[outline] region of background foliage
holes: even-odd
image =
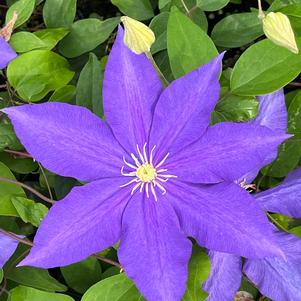
[[[289,116],[288,132],[296,136],[281,146],[277,160],[262,170],[256,181],[260,189],[266,189],[278,183],[293,169],[300,165],[301,149],[301,82],[298,76],[301,71],[301,54],[296,55],[264,38],[261,21],[257,17],[257,1],[235,0],[127,0],[101,1],[97,0],[9,0],[0,2],[0,16],[3,27],[16,10],[19,16],[10,43],[19,55],[0,75],[0,108],[12,105],[53,101],[72,103],[86,107],[103,118],[101,87],[107,57],[115,37],[116,28],[123,14],[145,22],[156,33],[156,41],[151,50],[155,60],[167,79],[171,81],[207,62],[219,52],[227,50],[224,62],[224,70],[221,75],[222,92],[212,117],[212,123],[223,121],[246,121],[256,117],[258,108],[257,95],[270,93],[284,86]],[[142,297],[133,284],[118,268],[116,248],[111,248],[99,254],[103,260],[91,257],[79,263],[59,269],[45,270],[29,267],[16,268],[17,263],[28,253],[28,246],[20,245],[14,255],[0,273],[0,301],[70,301],[74,300],[91,301],[101,300],[114,301],[142,301]],[[2,114],[0,118],[0,177],[16,180],[31,187],[52,199],[61,199],[76,185],[81,185],[73,179],[52,174],[26,155],[7,118]],[[33,238],[36,230],[49,208],[49,204],[25,187],[2,182],[0,178],[0,225],[2,229]],[[204,250],[195,245],[189,268],[189,280],[183,301],[203,301],[207,295],[199,289],[210,271],[210,263]],[[298,44],[301,49],[301,0],[268,0],[263,3],[266,11],[281,11],[289,17],[296,35]],[[286,229],[301,235],[301,222],[274,215],[275,219]],[[250,283],[243,281],[241,289],[251,292],[256,297],[260,297],[258,292]]]

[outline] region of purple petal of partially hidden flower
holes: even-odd
[[[104,177],[120,176],[120,169],[124,164],[122,160],[124,152],[114,137],[109,127],[100,119],[85,108],[62,103],[47,103],[36,105],[25,105],[17,107],[4,108],[2,111],[7,113],[13,124],[17,135],[28,152],[38,161],[49,170],[59,175],[76,178],[80,180],[91,181]]]
[[[171,180],[164,185],[167,191],[166,197],[175,209],[180,219],[181,226],[186,235],[194,237],[200,246],[203,246],[213,251],[224,252],[251,258],[260,258],[268,256],[284,256],[276,244],[273,230],[262,209],[251,195],[236,184],[224,182],[219,184],[198,186],[182,183],[176,180]]]
[[[137,287],[145,298],[149,301],[172,301],[179,300],[185,291],[188,271],[188,264],[191,253],[191,243],[185,236],[180,228],[178,219],[173,209],[168,202],[163,196],[157,203],[151,196],[148,200],[142,193],[136,193],[127,206],[123,216],[121,242],[118,251],[118,256],[122,265],[125,269],[126,274],[134,281]]]
[[[279,258],[268,258],[260,260],[254,260],[247,259],[244,265],[244,272],[247,276],[256,286],[262,294],[274,300],[281,301],[294,301],[301,300],[301,291],[300,287],[301,279],[301,240],[293,235],[285,233],[279,233],[279,244],[286,256],[286,260]]]
[[[1,233],[0,234],[0,268],[2,268],[9,259],[12,256],[16,249],[18,245],[18,241],[14,240],[11,238]]]
[[[17,55],[15,52],[7,42],[0,36],[0,69],[2,69],[6,67],[9,63],[11,61],[17,57]]]
[[[221,69],[221,65],[223,54],[215,58],[205,65],[174,81],[165,89],[161,96],[155,109],[154,117],[150,139],[150,147],[157,145],[155,159],[160,160],[169,152],[174,153],[201,137],[210,122],[210,116],[219,98],[220,86],[218,78]]]
[[[52,207],[40,226],[34,239],[34,245],[29,255],[22,261],[20,265],[26,265],[44,268],[49,268],[68,265],[79,261],[116,243],[120,239],[121,223],[121,217],[127,202],[130,197],[130,190],[126,188],[121,188],[118,186],[124,184],[125,178],[115,178],[96,181],[81,187],[76,187],[62,200],[57,203]]]
[[[275,152],[281,142],[290,137],[290,135],[283,134],[279,134],[263,126],[246,123],[235,123],[228,122],[217,124],[209,128],[200,140],[175,155],[171,154],[164,166],[168,170],[170,174],[176,175],[180,180],[197,183],[214,183],[226,180],[233,181],[239,179],[244,175],[251,170],[258,169],[269,163],[267,160],[271,152]]]
[[[283,89],[281,89],[273,93],[258,97],[259,105],[259,111],[258,115],[253,122],[255,124],[262,125],[280,133],[286,133],[288,117]],[[244,175],[238,182],[242,181],[242,180],[246,183],[251,183],[257,175],[260,169],[256,169]],[[267,163],[273,161],[277,156],[277,150],[269,155],[267,159]]]
[[[283,183],[275,187],[269,189],[260,193],[255,194],[254,196],[258,202],[262,205],[265,210],[278,213],[292,217],[297,218],[301,218],[301,168],[300,168],[290,173]]]
[[[123,29],[119,26],[118,34],[107,63],[104,78],[103,87],[104,109],[106,118],[113,131],[116,138],[128,151],[135,151],[137,143],[141,147],[147,142],[153,114],[154,107],[163,89],[163,87],[157,74],[152,65],[144,54],[138,55],[134,54],[123,42]]]
[[[209,255],[211,263],[211,269],[209,277],[204,284],[203,289],[210,294],[206,300],[207,301],[232,301],[234,298],[236,293],[240,286],[242,275],[242,261],[240,256],[224,253],[219,252],[209,251]]]

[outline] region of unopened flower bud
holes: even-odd
[[[5,39],[3,40],[9,41],[12,34],[15,23],[18,17],[18,15],[16,11],[14,11],[13,14],[12,19],[7,23],[5,27],[3,27],[0,31],[0,36]]]
[[[292,28],[288,17],[280,12],[270,12],[263,20],[263,30],[268,39],[269,39],[274,43],[280,46],[284,47],[288,49],[293,53],[298,54],[299,52],[298,46],[297,46],[294,33]]]
[[[126,16],[124,16],[120,18],[123,23],[125,31],[124,36],[124,42],[128,48],[132,50],[133,52],[137,54],[146,53],[150,52],[150,49],[152,45],[155,41],[155,36],[152,30],[144,24],[138,21]]]

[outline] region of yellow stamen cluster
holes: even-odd
[[[152,166],[154,165],[150,164],[147,163],[142,165],[137,169],[136,173],[137,177],[143,182],[149,183],[153,181],[156,178],[157,174],[156,169]]]

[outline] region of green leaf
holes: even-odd
[[[102,86],[103,74],[100,63],[98,59],[94,53],[90,53],[89,59],[87,63],[82,70],[80,74],[76,89],[76,104],[88,108],[96,114],[102,116],[103,112],[102,97]]]
[[[6,124],[0,123],[0,151],[2,151],[7,148],[10,148],[15,150],[19,150],[23,148],[15,133],[11,124]]]
[[[197,0],[197,6],[201,8],[202,10],[207,11],[215,11],[220,9],[227,5],[230,1],[231,0]]]
[[[231,121],[236,122],[247,121],[251,119],[256,117],[258,112],[258,103],[254,97],[243,96],[239,96],[231,94],[227,94],[218,102],[213,113],[212,119],[214,123],[225,121]]]
[[[11,290],[10,294],[9,301],[74,301],[74,299],[69,296],[61,294],[53,293],[46,292],[32,288],[23,286],[19,286]]]
[[[101,267],[97,259],[93,257],[90,257],[85,260],[62,268],[61,267],[61,271],[65,280],[69,287],[70,287],[77,292],[81,294],[85,293],[91,286],[101,280]]]
[[[51,96],[49,100],[49,101],[58,102],[64,102],[71,103],[76,94],[76,87],[72,85],[69,85],[62,87],[55,91]]]
[[[210,269],[210,261],[207,255],[204,250],[199,247],[195,245],[193,246],[192,255],[189,265],[189,273],[187,283],[187,288],[185,294],[181,300],[182,301],[201,301],[207,299],[207,293],[201,290],[202,285],[209,275]]]
[[[35,34],[28,32],[21,32],[23,31],[13,34],[10,40],[10,44],[17,53],[21,53],[26,52],[37,49],[44,49],[46,45],[45,45],[43,41],[36,36]]]
[[[102,21],[93,18],[80,20],[72,24],[70,28],[70,33],[60,42],[59,47],[60,52],[65,56],[69,58],[73,58],[90,51],[94,49],[99,45],[108,39],[110,35],[115,28],[120,22],[120,17],[115,17],[117,18],[112,18]]]
[[[40,203],[36,203],[35,201],[22,197],[12,197],[11,200],[21,219],[26,223],[30,223],[36,227],[38,227],[47,213],[48,212],[48,208],[44,205]]]
[[[250,96],[270,93],[284,86],[296,77],[301,72],[301,53],[297,55],[282,47],[276,45],[266,39],[255,44],[250,47],[244,52],[236,63],[233,70],[231,78],[231,89],[234,94]],[[298,39],[299,48],[301,45],[301,39]]]
[[[112,4],[113,4],[118,7],[118,8],[123,14],[133,18],[137,20],[147,20],[153,17],[154,15],[152,6],[149,0],[111,0]]]
[[[253,41],[257,38],[263,35],[262,22],[258,17],[258,13],[240,13],[238,14],[233,14],[226,17],[220,21],[214,26],[211,37],[215,44],[222,47],[230,47],[228,48],[240,47]]]
[[[46,0],[43,9],[43,14],[44,22],[48,28],[67,27],[71,26],[74,20],[76,13],[76,0]]]
[[[0,269],[0,283],[2,283],[4,274],[3,271],[3,269]]]
[[[7,274],[7,278],[11,280],[20,284],[49,292],[57,292],[55,291],[62,292],[67,291],[67,287],[59,282],[48,273],[48,270],[31,267],[17,267]]]
[[[58,89],[66,85],[73,78],[74,72],[69,70],[69,64],[67,60],[56,53],[46,50],[35,50],[21,55],[10,63],[7,70],[8,79],[12,87],[16,89],[21,98],[27,101],[39,101],[50,92]]]
[[[169,13],[167,12],[163,12],[153,18],[149,26],[155,34],[156,39],[154,44],[152,45],[151,50],[152,54],[154,54],[158,52],[167,48],[167,26],[169,17]]]
[[[58,42],[64,38],[69,32],[69,30],[65,28],[54,28],[50,29],[45,29],[38,31],[37,31],[33,34],[38,37],[45,45],[45,49],[51,50],[52,49],[56,46]]]
[[[14,11],[18,13],[18,17],[15,24],[14,23],[14,28],[16,28],[25,23],[30,17],[33,12],[35,5],[35,0],[20,0],[16,2],[8,9],[6,16],[6,23],[8,23],[12,18]]]
[[[218,54],[214,44],[208,35],[187,17],[183,14],[175,7],[173,7],[170,14],[167,30],[167,46],[168,54],[173,75],[177,78],[184,75],[198,67],[206,63]]]
[[[133,282],[124,275],[126,274],[118,274],[120,275],[113,276],[105,279],[92,286],[84,295],[81,301],[113,301],[143,301],[144,299],[138,291],[135,286]]]
[[[289,232],[299,237],[300,239],[301,237],[301,226],[296,226],[298,227],[295,227],[289,230]]]

